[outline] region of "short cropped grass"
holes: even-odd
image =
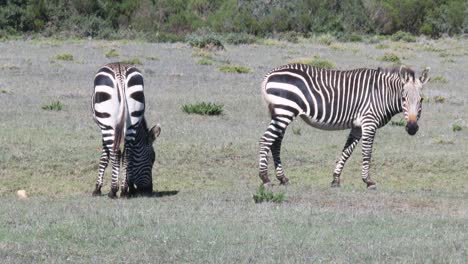
[[[226,73],[251,73],[252,71],[252,69],[248,67],[236,65],[223,65],[219,67],[219,69],[220,71]]]
[[[44,105],[41,107],[43,110],[56,111],[61,111],[63,108],[63,104],[59,101],[55,101],[48,104]]]
[[[182,110],[187,113],[189,114],[210,115],[210,116],[217,115],[221,115],[223,112],[223,106],[224,105],[215,103],[207,102],[209,103],[203,102],[199,103],[193,104],[185,104],[182,106]]]
[[[202,58],[198,60],[197,59],[197,64],[202,65],[212,65],[214,62],[213,61],[209,59]]]
[[[54,58],[57,60],[69,61],[73,61],[74,60],[74,56],[72,54],[66,53],[62,53],[64,54],[57,54]]]

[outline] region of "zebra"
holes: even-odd
[[[414,135],[419,129],[417,122],[421,116],[422,102],[421,88],[429,81],[428,75],[430,68],[426,68],[419,78],[415,78],[415,72],[408,67],[371,69],[365,68],[344,71],[324,69],[301,64],[288,64],[274,69],[266,74],[261,86],[262,96],[268,107],[271,118],[270,122],[260,141],[259,162],[259,175],[265,187],[271,185],[268,175],[268,154],[271,149],[277,179],[282,184],[287,184],[289,181],[284,172],[280,157],[281,143],[287,127],[297,116],[313,127],[325,130],[338,130],[351,129],[334,171],[331,187],[340,187],[340,176],[344,166],[357,144],[362,138],[362,179],[369,189],[376,189],[376,183],[371,180],[369,173],[373,142],[377,129],[383,127],[395,115],[402,112],[407,122],[406,130],[409,135]]]
[[[98,176],[93,196],[100,196],[104,173],[110,159],[112,166],[111,192],[107,195],[111,198],[115,198],[119,188],[118,184],[119,172],[122,163],[123,175],[121,185],[121,197],[137,194],[151,194],[153,189],[152,182],[152,169],[155,159],[155,153],[153,147],[153,143],[161,131],[159,124],[149,129],[144,117],[145,103],[143,76],[137,68],[129,64],[116,62],[107,64],[101,67],[95,75],[94,84],[94,92],[92,96],[92,108],[94,120],[101,129],[102,135],[102,151],[99,163]],[[120,150],[123,142],[123,151]]]

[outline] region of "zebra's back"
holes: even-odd
[[[377,71],[373,69],[358,69],[346,71],[323,69],[301,64],[288,64],[274,69],[266,75],[262,86],[263,96],[268,105],[274,105],[275,114],[300,116],[309,124],[318,128],[330,130],[346,129],[358,124],[360,117],[365,110],[369,95],[374,84]]]

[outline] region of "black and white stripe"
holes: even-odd
[[[259,163],[259,175],[265,185],[271,184],[268,175],[268,154],[271,149],[277,178],[281,184],[286,184],[288,180],[284,173],[280,157],[281,143],[287,127],[298,115],[311,126],[321,129],[334,130],[351,129],[350,133],[334,172],[332,186],[337,188],[340,184],[340,176],[345,163],[352,153],[361,138],[362,140],[362,178],[369,188],[375,188],[375,183],[370,179],[369,171],[373,141],[377,129],[385,125],[394,115],[403,111],[408,122],[407,129],[409,134],[414,135],[417,130],[417,119],[419,119],[421,108],[421,88],[428,80],[427,74],[429,69],[425,70],[420,78],[416,79],[412,70],[404,67],[397,69],[359,69],[344,71],[323,69],[301,64],[290,64],[274,69],[266,75],[262,84],[262,95],[268,106],[271,116],[271,121],[260,142]]]
[[[118,179],[121,162],[123,171],[121,197],[138,191],[148,193],[152,192],[152,168],[155,156],[152,144],[160,132],[160,126],[155,126],[149,131],[144,116],[145,104],[143,76],[139,70],[131,65],[123,63],[111,63],[99,68],[94,80],[94,91],[92,99],[92,107],[94,119],[101,129],[103,147],[99,165],[99,174],[93,195],[100,195],[103,184],[103,178],[104,172],[110,159],[112,166],[112,173],[111,190],[108,197],[115,197],[118,190]],[[123,152],[120,148],[124,142]]]

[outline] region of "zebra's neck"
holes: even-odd
[[[380,117],[381,121],[379,122],[381,126],[385,125],[386,123],[390,121],[393,116],[402,112],[403,111],[402,106],[402,96],[403,84],[398,76],[394,74],[391,75],[383,74],[383,83],[385,83],[381,89],[378,89],[379,96],[381,99],[383,108],[381,112],[380,110],[381,115]]]

